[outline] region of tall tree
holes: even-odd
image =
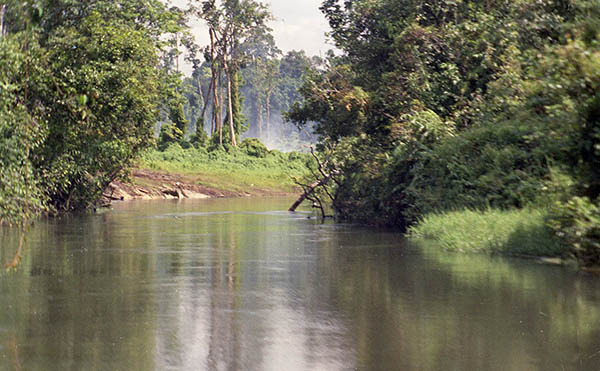
[[[203,1],[200,9],[192,9],[206,21],[209,29],[209,34],[211,41],[207,55],[210,59],[210,63],[213,69],[212,77],[213,95],[213,101],[217,112],[221,112],[222,100],[217,99],[220,73],[224,74],[226,80],[227,108],[227,118],[232,146],[237,146],[236,136],[240,133],[235,129],[241,127],[241,123],[235,123],[236,117],[241,117],[234,112],[240,112],[239,92],[232,90],[237,90],[239,85],[234,82],[239,78],[238,74],[240,70],[251,58],[249,51],[256,40],[270,33],[270,29],[266,24],[272,16],[264,4],[251,0],[226,0],[217,5],[215,0]],[[221,125],[221,118],[217,115],[217,124]],[[220,143],[222,143],[222,127],[220,127]]]

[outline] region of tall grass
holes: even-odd
[[[164,151],[150,150],[142,154],[136,165],[139,169],[148,169],[180,174],[190,177],[196,183],[219,189],[235,191],[246,191],[251,188],[282,192],[290,192],[297,191],[293,178],[300,177],[306,173],[307,169],[305,164],[308,159],[307,155],[294,152],[284,153],[277,151],[270,151],[262,157],[253,156],[240,149],[231,148],[227,151],[223,150],[208,151],[204,148],[196,148],[192,147],[184,149],[177,144],[172,144]]]
[[[457,251],[495,253],[507,255],[546,257],[565,257],[571,254],[568,247],[555,238],[546,224],[548,213],[544,208],[526,208],[519,210],[507,210],[489,209],[483,212],[470,210],[456,211],[439,214],[430,214],[424,217],[419,224],[409,229],[409,236],[413,239],[420,240],[424,239],[433,240],[446,250]]]

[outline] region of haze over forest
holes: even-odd
[[[240,137],[254,137],[266,144],[268,148],[286,151],[294,150],[307,151],[306,145],[315,142],[316,138],[305,131],[298,131],[292,124],[284,122],[283,113],[290,108],[292,103],[300,98],[297,91],[302,82],[302,75],[310,66],[308,59],[299,60],[306,57],[313,57],[323,58],[329,50],[336,49],[332,43],[327,43],[326,33],[329,27],[323,13],[319,11],[320,0],[307,0],[295,2],[280,0],[264,1],[273,18],[265,23],[272,29],[273,45],[278,50],[274,56],[281,58],[288,54],[288,59],[284,63],[283,70],[279,71],[282,66],[272,66],[269,78],[275,82],[272,93],[268,91],[268,103],[256,102],[267,92],[259,92],[263,87],[257,85],[256,74],[256,65],[250,64],[243,69],[240,89],[243,97],[242,110],[247,128]],[[184,47],[180,45],[180,53],[176,58],[177,69],[187,76],[183,85],[190,87],[186,94],[188,101],[185,105],[185,116],[190,125],[186,131],[188,136],[195,132],[199,113],[203,106],[198,102],[199,96],[193,96],[192,91],[197,90],[198,82],[191,78],[194,73],[194,68]],[[205,20],[190,16],[186,22],[197,46],[204,47],[210,45],[209,29]],[[186,10],[191,3],[187,0],[173,0],[165,3]],[[206,95],[209,83],[205,78],[202,97]],[[205,129],[210,136],[211,128],[205,126]],[[156,127],[157,136],[160,131],[160,124]],[[286,70],[286,62],[288,68],[292,67],[295,71]],[[320,64],[315,58],[314,63]],[[296,64],[293,68],[289,63]]]

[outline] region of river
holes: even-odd
[[[74,215],[40,221],[29,230],[24,258],[16,272],[0,273],[0,370],[499,370],[600,370],[600,277],[567,268],[540,264],[534,261],[448,253],[432,247],[414,247],[397,233],[349,225],[317,222],[306,208],[297,213],[282,212],[294,201],[288,198],[242,198],[174,201],[142,201],[117,204],[112,211],[89,215]],[[16,230],[0,229],[0,262],[7,263],[13,256],[17,239]]]

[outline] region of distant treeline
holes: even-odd
[[[324,68],[324,61],[318,57],[307,57],[304,51],[291,51],[284,55],[272,44],[271,49],[274,55],[261,54],[265,48],[255,49],[248,62],[244,64],[238,77],[239,90],[241,95],[242,114],[240,131],[242,137],[251,137],[258,138],[270,148],[285,150],[299,150],[303,144],[317,141],[310,128],[300,130],[295,126],[283,120],[283,113],[290,109],[293,103],[301,99],[299,89],[307,72]],[[194,68],[192,76],[184,78],[181,90],[186,99],[184,106],[185,117],[189,124],[188,131],[191,135],[202,129],[209,135],[215,134],[215,128],[210,119],[215,113],[215,106],[213,101],[207,99],[211,85],[210,61],[206,61]]]

